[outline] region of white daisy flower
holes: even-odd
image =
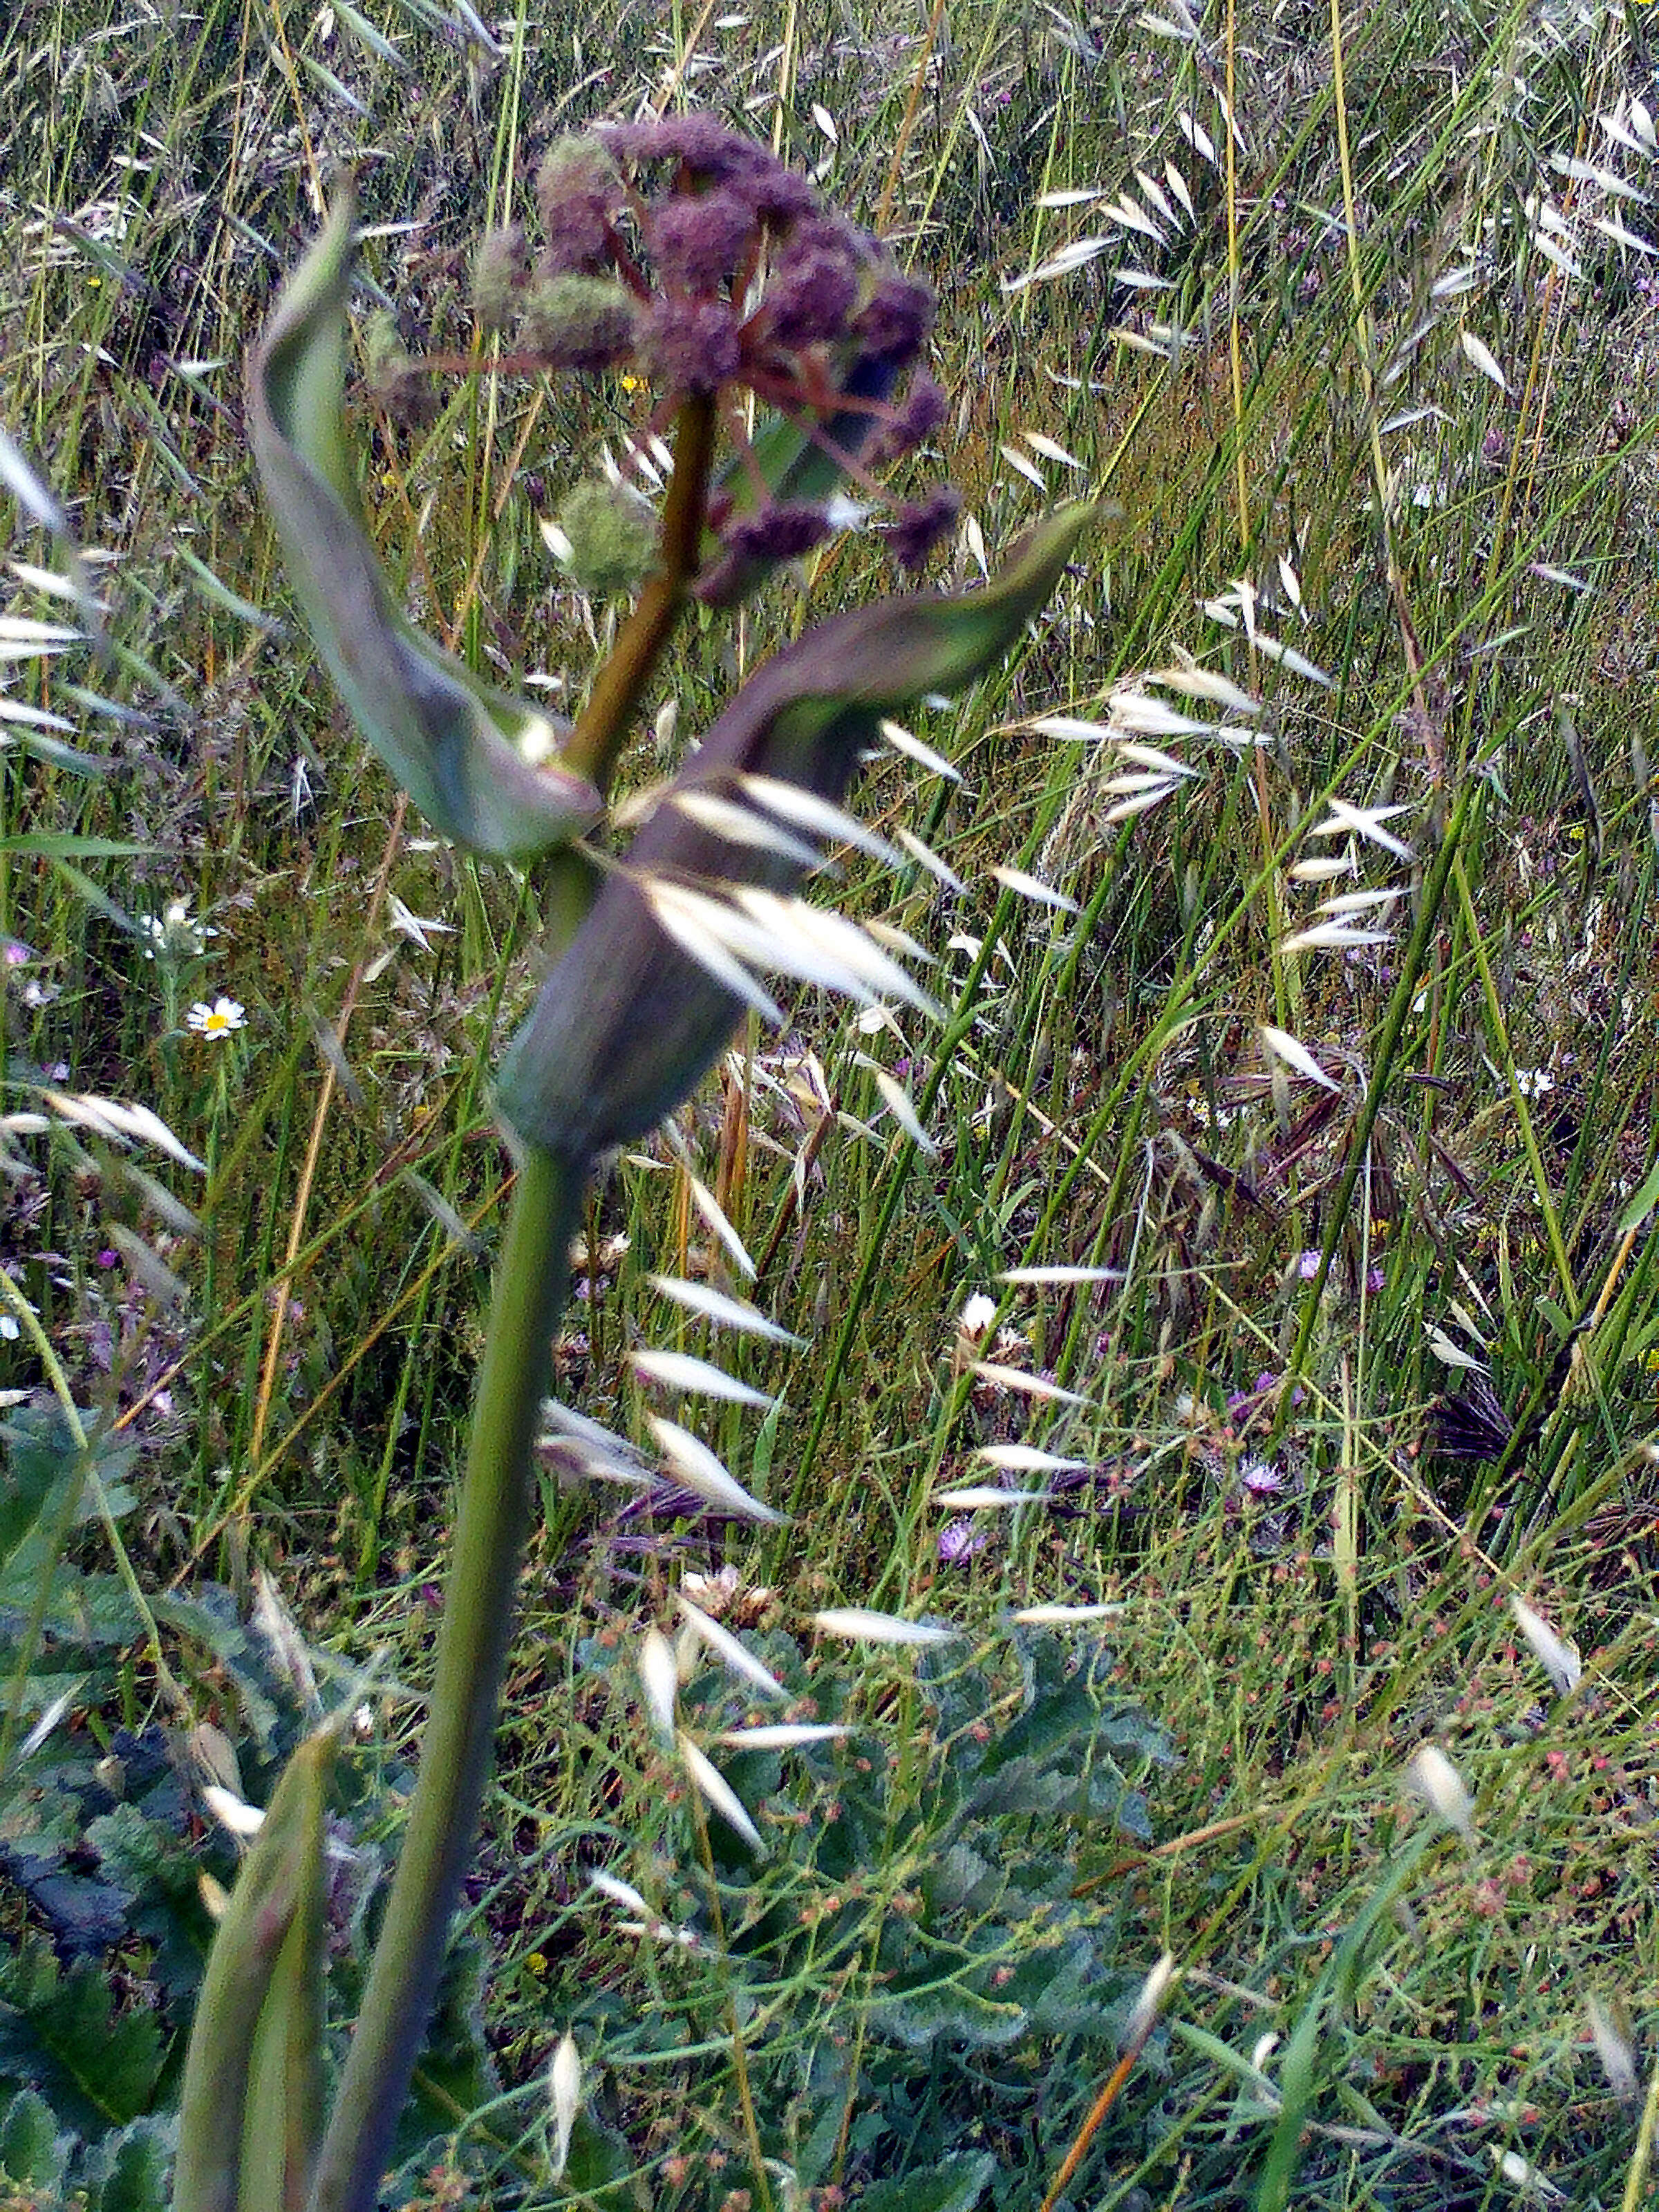
[[[191,1006],[187,1016],[187,1025],[192,1032],[207,1038],[221,1038],[242,1029],[246,1024],[246,1010],[240,1003],[228,996],[221,995],[211,1006],[201,1001]]]

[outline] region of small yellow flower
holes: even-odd
[[[246,1010],[240,1003],[222,994],[211,1006],[199,1002],[190,1008],[186,1023],[191,1031],[206,1038],[222,1038],[246,1026]]]

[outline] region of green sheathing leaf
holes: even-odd
[[[697,827],[667,798],[634,841],[627,872],[612,874],[544,988],[501,1066],[498,1100],[504,1119],[524,1138],[581,1163],[610,1146],[641,1139],[693,1088],[725,1047],[743,1003],[659,927],[638,880],[664,875],[714,888],[735,884],[789,890],[802,874],[798,863]],[[674,787],[737,795],[743,775],[763,775],[838,804],[881,720],[931,693],[960,691],[996,663],[1046,602],[1092,513],[1078,504],[1039,524],[992,585],[963,597],[917,596],[862,608],[822,624],[758,671],[719,719]]]
[[[192,2025],[183,2086],[174,2212],[281,2212],[302,2201],[317,2121],[314,2067],[321,2029],[320,1869],[325,1793],[337,1745],[336,1730],[327,1727],[305,1740],[288,1764],[242,1869],[213,1946]],[[313,2047],[295,2064],[292,2054],[308,2025]]]
[[[414,629],[397,606],[361,521],[343,420],[345,311],[351,266],[356,201],[349,185],[340,186],[319,240],[289,283],[249,365],[247,422],[262,483],[287,556],[292,582],[324,659],[362,732],[434,829],[481,854],[526,863],[571,840],[599,817],[600,797],[588,782],[551,763],[535,768],[521,748],[546,749],[556,732],[542,710],[485,684]]]

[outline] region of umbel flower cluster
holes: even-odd
[[[869,471],[908,453],[939,427],[945,405],[938,385],[917,366],[934,316],[931,288],[902,273],[879,240],[823,206],[812,185],[764,149],[701,112],[562,138],[544,156],[536,178],[539,246],[516,224],[486,239],[476,264],[476,304],[484,325],[509,333],[520,363],[551,370],[635,374],[652,386],[665,418],[689,398],[714,405],[737,456],[709,501],[707,556],[692,588],[710,605],[734,604],[775,563],[807,554],[829,536],[847,508],[843,482],[877,501],[884,497]],[[945,486],[901,508],[882,533],[902,568],[919,570],[957,517],[957,496]],[[750,392],[805,443],[791,467],[769,471],[744,436],[742,398]]]

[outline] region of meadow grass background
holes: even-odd
[[[1074,2027],[1018,2045],[867,2034],[882,1929],[932,1876],[944,1709],[918,1705],[914,1661],[811,1649],[799,1624],[833,1603],[950,1619],[976,1668],[982,1740],[1012,1724],[1030,1643],[1001,1626],[1011,1607],[1121,1602],[1110,1627],[1062,1632],[1118,1698],[1169,1733],[1125,1738],[1124,1780],[1146,1792],[1139,1838],[1074,1808],[1004,1824],[1004,1853],[1060,1850],[1125,1992],[1165,1950],[1182,1974],[1065,2200],[1181,2204],[1626,2204],[1654,2188],[1648,2134],[1638,2142],[1659,2019],[1659,1243],[1638,1199],[1656,1157],[1656,12],[1549,1],[1325,10],[757,1],[729,11],[22,0],[0,31],[0,420],[65,502],[105,623],[102,641],[7,639],[0,921],[9,1114],[40,1111],[42,1086],[151,1107],[207,1167],[51,1127],[8,1129],[0,1242],[69,1386],[140,1445],[125,1541],[155,1593],[260,1566],[318,1645],[419,1684],[508,1162],[492,1127],[487,1072],[535,974],[528,898],[433,842],[343,722],[296,626],[240,426],[249,337],[315,222],[319,179],[356,165],[367,222],[365,302],[419,350],[471,344],[470,252],[557,132],[647,100],[705,101],[816,171],[936,285],[962,581],[1048,503],[1090,487],[1114,517],[1024,647],[966,703],[913,732],[957,776],[897,753],[872,769],[860,805],[887,835],[921,836],[959,881],[848,855],[836,894],[937,956],[944,1028],[892,1024],[808,994],[786,1036],[756,1031],[678,1121],[621,1162],[590,1210],[584,1295],[556,1356],[561,1393],[618,1430],[649,1401],[624,1356],[643,1340],[706,1350],[704,1333],[653,1293],[654,1271],[754,1297],[805,1348],[747,1346],[741,1371],[783,1402],[683,1418],[793,1519],[758,1534],[559,1493],[529,1580],[480,1880],[499,2089],[482,2116],[459,2103],[428,2200],[551,2203],[542,2074],[576,2022],[611,2177],[603,2202],[757,2204],[896,2181],[919,2206],[950,2154],[989,2153],[997,2201],[1036,2207],[1075,2139],[1116,2051]],[[421,618],[477,663],[579,694],[609,619],[571,591],[538,526],[605,447],[619,455],[640,402],[621,391],[434,379],[436,407],[397,420],[358,392],[373,525]],[[769,1875],[723,1856],[650,1744],[628,1686],[637,1638],[686,1573],[892,1749],[887,1811],[838,1867],[810,1843],[846,1784],[830,1756],[748,1778],[777,1850]],[[641,781],[809,604],[799,586],[683,643],[641,738]],[[210,1719],[234,1740],[234,1698],[188,1650],[170,1654],[187,1714],[141,1649],[73,1729]],[[1011,1441],[1077,1461],[1052,1505],[954,1516],[932,1501]],[[1430,1816],[1403,1786],[1425,1739],[1443,1746],[1474,1798],[1474,1838],[1424,1842]],[[595,1863],[697,1924],[700,1948],[619,1933],[583,1888]],[[11,507],[4,612],[81,627],[45,582],[51,541]],[[811,584],[828,611],[884,587],[867,539],[844,540]],[[1584,1660],[1562,1700],[1509,1606],[1518,1595]],[[1598,2054],[1587,2004],[1626,2022],[1636,2100]],[[1010,1974],[1044,1954],[1044,1912],[998,1923]],[[872,1062],[916,1099],[936,1151],[920,1150],[887,1109]],[[158,946],[144,919],[188,901],[216,935]],[[1103,1284],[998,1286],[1008,1267],[1089,1264]],[[9,1307],[7,1384],[43,1380],[38,1348]],[[735,1975],[746,1929],[772,1929],[765,1995]],[[379,1751],[394,1776],[418,1713],[386,1700]],[[246,1023],[222,1039],[187,1026],[189,1008],[233,997]],[[1346,2002],[1332,1961],[1386,1894]],[[1218,703],[1151,680],[1196,667],[1225,678]],[[978,1356],[1073,1396],[985,1379]],[[0,1883],[0,1922],[25,1928],[27,1901]]]

